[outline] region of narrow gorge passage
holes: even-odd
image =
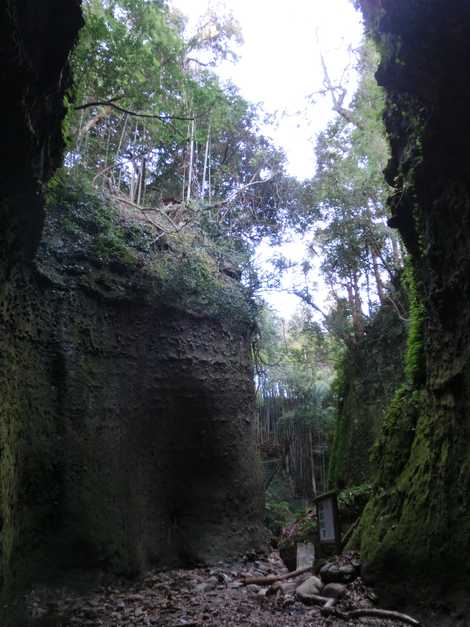
[[[166,0],[5,0],[0,12],[4,104],[0,212],[0,410],[1,626],[19,626],[278,625],[422,624],[431,627],[465,627],[470,617],[468,555],[470,541],[468,417],[469,295],[469,89],[463,73],[470,56],[470,7],[458,0],[334,0],[365,29],[346,72],[338,72],[320,31],[317,36],[320,82],[302,105],[305,117],[315,118],[318,102],[329,102],[330,115],[314,141],[310,174],[303,179],[292,174],[286,151],[271,134],[286,120],[248,97],[222,74],[242,49],[242,31],[234,12],[208,9],[196,24]],[[329,490],[339,513],[331,547],[321,542],[325,527],[315,500]],[[265,15],[267,29],[277,33],[273,7]],[[275,79],[281,92],[283,64],[277,63]],[[297,305],[287,314],[288,292]],[[293,10],[293,25],[306,36]],[[266,247],[270,257],[257,263]]]

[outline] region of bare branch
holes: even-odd
[[[416,626],[422,625],[419,621],[408,615],[399,612],[372,608],[356,609],[351,611],[343,612],[335,608],[322,608],[322,614],[331,616],[332,615],[345,620],[356,618],[368,617],[388,619],[393,620],[397,620],[409,625]]]
[[[299,289],[294,287],[285,291],[292,294],[296,296],[301,299],[301,300],[321,314],[324,319],[327,320],[328,316],[313,300],[308,290],[304,289]]]
[[[317,41],[320,51],[320,59],[323,71],[324,79],[323,77],[324,94],[329,93],[331,96],[333,107],[332,105],[333,110],[350,123],[361,129],[365,128],[362,123],[352,111],[343,106],[345,98],[347,94],[347,90],[341,83],[338,85],[333,84],[329,74],[325,59],[320,46],[319,35],[317,30],[316,35]],[[344,76],[344,71],[343,73],[342,80]]]
[[[192,62],[198,65],[203,67],[207,67],[211,66],[211,64],[206,62],[203,62],[198,59],[194,57],[187,57],[185,60],[185,65],[187,65]]]
[[[137,112],[126,108],[116,104],[114,99],[109,99],[111,100],[88,102],[74,107],[75,111],[98,106],[110,107],[116,110],[127,114],[131,116],[152,119],[157,119],[163,122],[175,120],[186,121],[190,121],[194,120],[194,117],[190,117],[167,114],[154,114],[146,112]]]
[[[274,174],[266,179],[258,180],[254,180],[259,172],[256,172],[248,183],[245,184],[233,192],[226,198],[222,200],[212,203],[206,207],[210,209],[227,205],[231,203],[242,193],[253,186],[262,184],[268,182],[274,178]]]

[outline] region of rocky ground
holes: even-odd
[[[80,593],[64,589],[35,589],[27,600],[34,627],[145,627],[149,626],[164,627],[195,627],[216,626],[239,627],[261,626],[266,627],[292,627],[307,626],[324,627],[333,625],[344,626],[349,625],[388,626],[404,624],[396,621],[365,617],[346,620],[334,616],[322,617],[319,605],[302,603],[287,581],[282,591],[272,595],[270,587],[243,583],[243,578],[288,573],[276,552],[268,556],[248,555],[237,561],[220,563],[210,568],[206,567],[150,573],[136,583],[124,580],[102,581],[95,589]],[[344,594],[336,606],[343,612],[353,609],[374,607],[375,595],[358,578],[345,586]],[[308,573],[297,578],[294,588],[312,574]]]

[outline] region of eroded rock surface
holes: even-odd
[[[44,235],[33,265],[18,264],[2,294],[1,325],[7,332],[0,340],[3,513],[4,527],[3,542],[4,578],[13,587],[31,578],[42,578],[51,572],[73,568],[104,569],[133,574],[149,567],[210,562],[262,545],[266,535],[262,527],[262,496],[255,454],[254,386],[250,351],[251,320],[248,301],[239,283],[217,270],[217,261],[199,250],[197,240],[190,237],[178,246],[156,238],[156,232],[88,199],[88,205],[79,195],[48,212]]]
[[[390,202],[392,216],[389,225],[399,228],[411,256],[411,318],[407,357],[407,383],[395,398],[386,417],[376,456],[378,469],[376,490],[362,520],[361,545],[368,575],[384,582],[384,592],[400,589],[403,598],[429,593],[433,599],[450,594],[468,617],[468,604],[458,599],[457,589],[467,590],[470,577],[468,555],[470,548],[470,439],[469,404],[470,310],[468,297],[470,286],[470,119],[467,113],[470,100],[470,86],[461,73],[470,60],[470,5],[465,2],[440,0],[412,0],[405,2],[390,0],[361,0],[367,23],[379,44],[383,59],[377,75],[387,94],[385,121],[391,144],[392,158],[387,169],[388,182],[396,189]],[[415,578],[417,584],[411,590],[402,579]]]

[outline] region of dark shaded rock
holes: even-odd
[[[281,545],[279,548],[279,553],[282,560],[290,572],[296,570],[297,558],[297,547],[294,543],[289,545]]]
[[[470,579],[468,556],[470,549],[470,427],[470,226],[470,116],[470,83],[462,77],[462,69],[470,63],[470,3],[453,0],[412,0],[408,2],[361,0],[369,29],[377,39],[383,56],[377,78],[386,91],[385,121],[393,153],[385,174],[394,191],[390,201],[393,224],[399,229],[411,256],[410,274],[411,318],[407,357],[407,384],[401,388],[388,410],[376,451],[377,472],[375,493],[363,515],[359,534],[365,575],[377,582],[381,592],[397,604],[432,589],[431,598],[447,597],[450,591],[467,590]],[[411,588],[403,582],[404,574],[414,582]]]
[[[0,5],[0,56],[2,60],[1,83],[2,93],[7,95],[2,102],[0,159],[2,163],[0,174],[0,304],[5,313],[15,301],[20,311],[24,303],[21,292],[28,280],[20,273],[16,273],[15,266],[20,260],[30,260],[34,254],[41,236],[44,215],[42,193],[43,187],[61,161],[63,148],[62,121],[65,113],[64,98],[66,90],[70,87],[69,56],[82,22],[79,0],[45,0],[39,3],[32,0],[4,0]],[[23,399],[22,387],[26,388],[35,377],[42,378],[42,363],[36,359],[33,347],[19,358],[14,347],[25,332],[20,321],[7,321],[2,317],[0,324],[2,349],[0,383],[0,418],[2,446],[1,464],[2,540],[2,594],[9,599],[13,596],[19,583],[27,580],[31,573],[23,558],[34,560],[37,556],[29,543],[22,545],[16,532],[29,524],[29,516],[23,518],[22,513],[32,499],[40,500],[40,494],[33,496],[40,488],[35,476],[30,451],[36,445],[46,456],[48,447],[43,439],[53,418],[47,415],[45,423],[28,432],[23,432],[25,425],[20,416],[19,404],[29,413],[32,420],[42,420],[36,409],[36,398]],[[41,528],[53,527],[57,517],[57,488],[46,486],[44,494],[46,502],[52,497],[56,511],[48,515],[40,502],[36,514],[41,521]],[[54,397],[55,389],[38,390],[38,396],[44,399]],[[56,462],[45,458],[40,462],[55,474]],[[5,625],[15,618],[1,614],[0,622]],[[17,442],[23,436],[27,447],[17,449]],[[27,491],[18,490],[18,485],[28,483]],[[23,316],[34,315],[34,306],[32,312],[22,311]],[[6,286],[6,280],[16,274],[16,278]],[[7,603],[1,607],[10,615]],[[11,607],[11,615],[16,614],[16,608]],[[25,624],[20,616],[18,624]]]
[[[201,593],[207,592],[213,590],[217,587],[218,583],[218,581],[217,577],[211,577],[205,582],[203,582],[195,586],[195,592],[199,593],[203,592]]]
[[[0,7],[0,57],[2,61],[1,87],[4,94],[9,94],[2,104],[2,140],[0,150],[1,171],[0,178],[0,284],[17,259],[32,257],[40,238],[43,219],[42,186],[61,162],[63,146],[61,123],[65,113],[64,96],[70,85],[68,62],[69,54],[82,23],[79,0],[44,0],[40,3],[32,1],[3,0]]]
[[[120,216],[111,217],[107,232],[93,235],[62,232],[60,220],[66,215],[62,209],[48,213],[44,236],[34,264],[16,267],[3,291],[0,323],[7,333],[0,337],[0,422],[4,435],[1,469],[6,493],[3,500],[4,577],[15,587],[19,577],[38,579],[54,572],[73,568],[106,569],[133,575],[152,565],[210,563],[263,545],[261,478],[256,461],[253,381],[250,348],[251,321],[241,285],[223,275],[200,273],[205,282],[199,283],[198,262],[169,252],[141,254],[119,240]],[[67,271],[79,253],[83,272]],[[97,238],[105,238],[113,243],[113,249],[97,248]],[[122,265],[118,273],[113,262],[117,255]],[[161,263],[171,270],[164,281]],[[184,281],[188,268],[191,273],[188,283]]]
[[[320,569],[320,577],[324,584],[331,583],[350,583],[359,575],[355,567],[351,565],[339,566],[337,564],[327,563]]]
[[[339,573],[341,577],[340,583],[349,583],[355,579],[358,575],[358,570],[352,565],[347,565],[339,567]]]
[[[341,582],[341,576],[339,568],[336,564],[328,563],[322,567],[320,571],[320,575],[321,579],[324,584],[335,582]]]

